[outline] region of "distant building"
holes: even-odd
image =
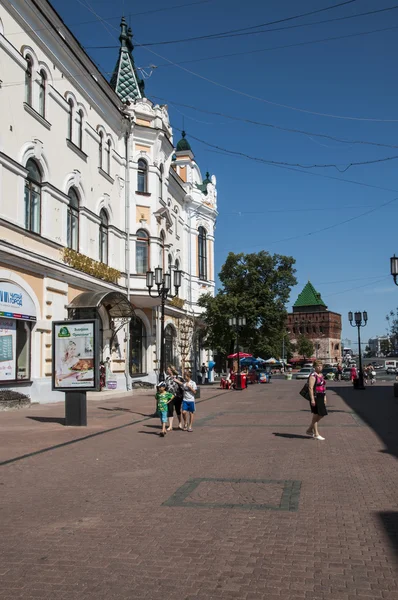
[[[300,335],[303,335],[314,343],[314,357],[327,362],[336,362],[341,360],[342,351],[341,344],[341,335],[342,327],[340,314],[328,310],[326,305],[323,301],[319,292],[318,293],[312,285],[309,280],[293,306],[293,312],[288,315],[288,327],[290,341],[294,344],[296,344]],[[296,352],[294,357],[301,358]]]
[[[386,352],[383,352],[383,350],[382,346],[384,345],[383,342],[388,343],[390,342],[390,338],[387,336],[377,336],[368,340],[368,344],[370,351],[371,355],[377,357],[381,357],[386,355]]]

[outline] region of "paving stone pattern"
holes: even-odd
[[[375,599],[398,600],[398,468],[398,405],[393,396],[391,383],[355,392],[348,383],[337,383],[328,389],[329,416],[324,421],[325,442],[319,442],[304,435],[310,419],[307,402],[297,395],[302,383],[275,379],[268,385],[257,385],[241,392],[203,388],[193,434],[176,430],[160,439],[158,420],[150,418],[154,405],[153,396],[139,393],[130,397],[90,401],[87,428],[63,427],[63,404],[40,406],[0,414],[0,599],[103,600],[344,600]]]

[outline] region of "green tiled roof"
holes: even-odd
[[[308,281],[303,290],[299,295],[293,307],[322,306],[326,307],[326,305],[323,301],[320,293],[316,291],[310,281]]]
[[[207,195],[207,184],[210,183],[211,183],[210,174],[209,172],[206,172],[206,177],[203,181],[202,184],[196,184],[196,186],[203,194]]]
[[[192,151],[189,143],[186,139],[186,132],[184,131],[182,131],[182,139],[177,143],[176,150],[177,152],[186,151]]]
[[[119,52],[119,57],[110,82],[116,92],[122,100],[133,100],[144,97],[144,81],[138,75],[135,66],[134,59],[132,53],[134,47],[132,41],[132,33],[130,28],[127,29],[127,24],[123,16],[121,23],[121,33],[119,38],[121,45]]]

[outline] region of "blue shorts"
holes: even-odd
[[[168,421],[168,413],[167,409],[164,411],[158,411],[158,413],[160,417],[161,423],[167,423]]]
[[[187,401],[183,400],[182,406],[182,410],[185,411],[192,413],[196,412],[195,411],[195,402],[193,401]]]

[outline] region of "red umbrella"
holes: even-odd
[[[253,357],[252,356],[254,355],[246,353],[242,352],[239,352],[239,358]],[[229,359],[233,359],[238,358],[238,353],[235,353],[228,356],[226,357]]]

